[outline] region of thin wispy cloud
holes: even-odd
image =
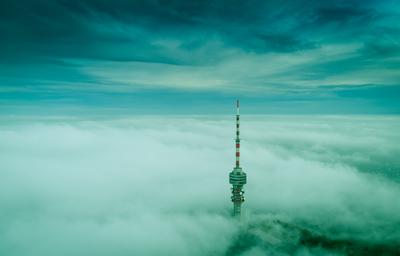
[[[317,1],[248,1],[244,3],[235,1],[112,1],[42,1],[1,1],[0,31],[3,39],[0,43],[1,67],[0,85],[6,93],[1,95],[1,100],[17,96],[28,104],[41,93],[44,85],[55,93],[47,96],[54,99],[64,93],[77,100],[84,106],[93,106],[92,102],[87,103],[79,92],[118,93],[122,91],[127,94],[150,89],[156,94],[166,90],[178,91],[174,96],[184,100],[178,93],[188,92],[193,95],[204,92],[215,95],[222,94],[234,96],[244,93],[250,97],[273,95],[284,109],[285,101],[300,94],[303,101],[319,101],[321,114],[327,111],[323,101],[328,97],[346,106],[347,112],[360,113],[359,109],[347,104],[336,91],[358,88],[362,92],[366,86],[376,88],[384,94],[388,86],[399,88],[400,30],[397,20],[400,16],[400,12],[396,1],[336,1],[328,3]],[[368,113],[397,113],[398,109],[389,98],[377,97],[372,100],[361,98],[359,105]],[[119,98],[114,95],[114,105],[118,105]],[[296,112],[297,108],[290,108],[288,112]],[[360,100],[359,94],[354,96],[354,100]],[[175,107],[169,113],[179,112]]]

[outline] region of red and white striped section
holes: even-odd
[[[239,129],[240,123],[239,104],[239,100],[237,100],[237,106],[236,123],[236,167],[239,167],[240,165],[240,136],[239,138],[240,133]]]

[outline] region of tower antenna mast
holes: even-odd
[[[233,203],[233,216],[237,217],[241,217],[241,206],[244,201],[244,195],[243,187],[247,181],[247,176],[240,166],[240,122],[239,101],[237,98],[236,105],[236,140],[235,138],[236,146],[236,152],[235,156],[236,158],[236,162],[235,166],[229,175],[229,182],[232,186],[232,194],[231,199]]]

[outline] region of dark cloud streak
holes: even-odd
[[[155,53],[155,58],[165,55],[166,48],[159,51],[151,42],[161,38],[177,40],[182,44],[202,33],[215,34],[229,47],[235,47],[258,52],[289,52],[315,47],[313,41],[321,41],[313,31],[320,31],[333,24],[351,33],[374,21],[378,15],[376,11],[365,8],[357,1],[351,2],[344,7],[339,4],[328,5],[315,2],[305,4],[301,2],[285,3],[258,1],[125,1],[47,1],[3,1],[1,5],[3,11],[1,21],[2,33],[5,38],[1,46],[17,44],[25,54],[39,54],[50,56],[64,55],[73,57],[109,59],[121,60],[118,53],[102,53],[108,49],[132,45],[124,51],[127,59],[139,58],[136,53],[142,51]],[[104,32],[112,25],[122,26],[122,30],[111,33]],[[134,36],[127,28],[134,28],[140,32]],[[101,50],[90,52],[93,46],[99,46]],[[344,33],[333,26],[335,33]],[[54,49],[47,52],[40,47]],[[208,40],[204,37],[203,44]],[[10,49],[16,53],[17,49]]]

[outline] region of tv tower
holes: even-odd
[[[244,172],[240,166],[240,134],[239,127],[240,123],[239,104],[239,99],[236,102],[236,111],[237,109],[236,118],[236,140],[235,138],[236,146],[236,164],[232,171],[230,172],[229,177],[229,183],[232,184],[232,194],[231,199],[233,203],[233,216],[240,217],[241,213],[241,206],[244,201],[244,195],[243,187],[246,183],[247,179],[246,173]]]

